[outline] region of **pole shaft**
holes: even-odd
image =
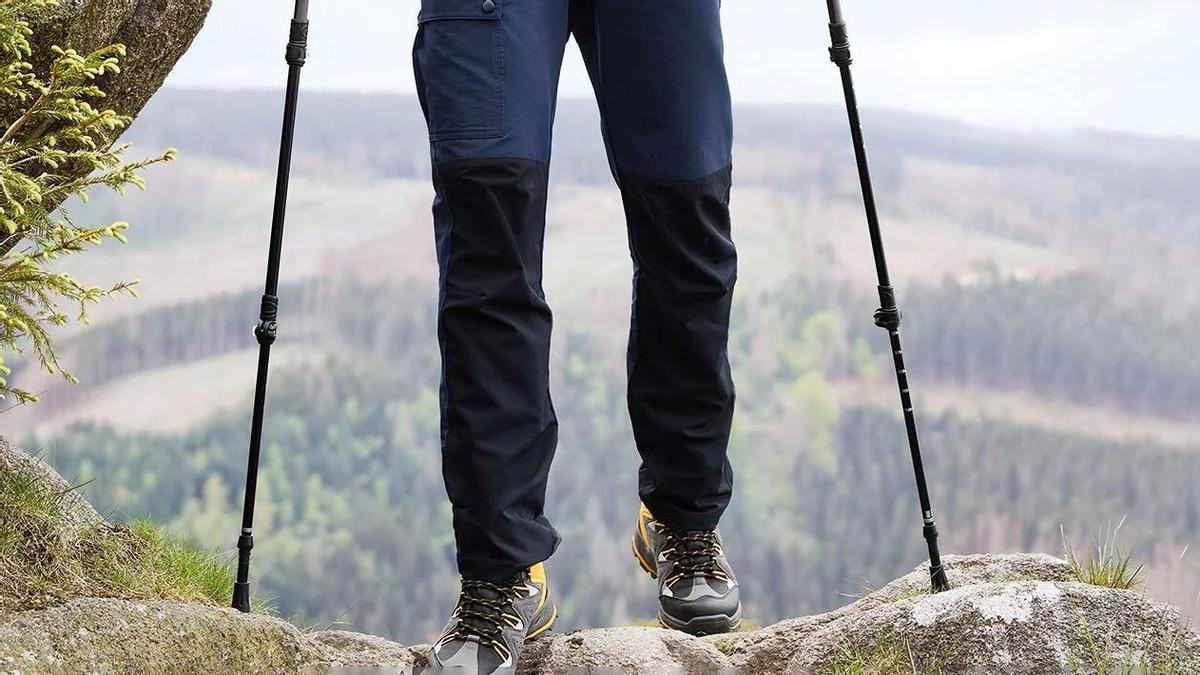
[[[238,562],[232,602],[233,607],[243,612],[250,611],[249,584],[250,557],[253,546],[253,518],[255,508],[271,346],[276,338],[278,307],[277,295],[296,116],[299,94],[300,73],[306,57],[308,23],[307,18],[308,0],[297,0],[285,56],[289,66],[282,126],[264,292],[260,308],[259,321],[254,330],[259,347],[248,456],[241,529],[238,540]]]
[[[286,210],[297,108],[301,65],[290,65],[289,69],[278,163],[267,271],[265,285],[265,294],[274,296],[277,292],[283,233]]]
[[[883,242],[872,178],[869,168],[868,160],[858,107],[857,99],[849,66],[840,69],[853,145],[859,176],[860,186],[868,227],[879,286],[886,287],[891,286],[890,277]]]
[[[900,316],[888,269],[857,99],[850,67],[851,59],[847,31],[839,0],[827,0],[832,44],[830,51],[831,60],[838,66],[840,73],[866,217],[877,274],[880,307],[875,314],[875,323],[888,331],[894,366],[923,521],[923,535],[926,541],[930,560],[930,579],[935,592],[949,588],[937,541],[938,537],[925,475],[912,399],[900,336]]]

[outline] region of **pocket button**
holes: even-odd
[[[484,0],[481,6],[482,11],[489,14],[495,11],[495,4],[494,0]]]

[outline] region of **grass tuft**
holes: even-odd
[[[233,556],[219,556],[209,551],[199,549],[168,533],[152,522],[138,519],[130,524],[131,534],[145,542],[144,564],[140,567],[134,583],[155,596],[186,601],[207,602],[228,605],[232,602],[232,588],[235,578]],[[251,602],[253,611],[270,614],[273,608],[267,600],[253,595]]]
[[[0,470],[0,609],[11,610],[32,609],[56,604],[74,597],[120,597],[134,599],[160,599],[229,605],[233,580],[232,559],[190,546],[147,521],[137,521],[128,526],[105,523],[78,524],[65,515],[67,492],[53,487],[38,475]],[[256,602],[256,611],[266,611],[270,608],[260,600]]]
[[[908,639],[893,629],[884,629],[868,644],[858,646],[844,641],[837,658],[820,672],[830,675],[942,675],[948,672],[940,655],[923,655],[915,654]]]
[[[1114,527],[1110,524],[1096,534],[1094,549],[1088,551],[1086,558],[1079,557],[1069,543],[1061,526],[1060,530],[1066,559],[1073,575],[1080,582],[1107,588],[1130,590],[1140,587],[1144,581],[1143,564],[1134,565],[1131,555],[1120,548],[1117,543],[1117,536],[1125,521],[1124,518]]]

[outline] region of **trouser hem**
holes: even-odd
[[[714,528],[718,525],[723,512],[698,514],[690,511],[683,510],[673,507],[668,504],[659,503],[652,498],[643,497],[643,502],[653,515],[655,519],[671,528],[681,530],[706,530]]]

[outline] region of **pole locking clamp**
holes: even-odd
[[[275,295],[264,295],[261,302],[260,319],[253,332],[260,345],[270,345],[275,341],[277,333],[278,299]]]
[[[307,49],[308,21],[292,20],[289,41],[286,48],[285,59],[288,64],[294,66],[303,66],[306,60]]]
[[[847,27],[845,23],[831,23],[829,26],[830,33],[832,40],[832,45],[829,49],[830,57],[831,61],[840,67],[848,67],[852,62],[848,37]]]

